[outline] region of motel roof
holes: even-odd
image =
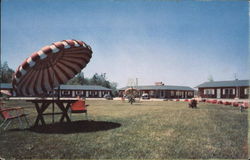
[[[62,90],[98,90],[107,91],[111,91],[111,89],[101,86],[95,85],[61,85],[60,88]]]
[[[0,89],[12,89],[12,84],[10,83],[0,83]]]
[[[101,86],[95,85],[60,85],[60,89],[63,90],[96,90],[107,91],[111,91],[111,89]],[[10,83],[0,83],[0,88],[3,89],[12,89],[12,84]],[[57,89],[56,87],[55,89]]]
[[[250,80],[235,80],[231,81],[219,81],[205,82],[195,87],[198,88],[214,87],[234,87],[238,86],[236,87],[250,86]]]
[[[143,86],[134,86],[133,88],[140,90],[181,90],[190,91],[194,91],[194,89],[190,87],[186,86],[182,86],[166,85],[147,85]],[[132,88],[128,86],[118,89],[121,90],[126,90],[128,88]]]

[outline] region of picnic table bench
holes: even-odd
[[[54,115],[61,114],[60,122],[63,122],[65,118],[66,120],[66,122],[71,122],[71,121],[68,115],[68,111],[72,103],[76,102],[78,100],[62,99],[35,99],[31,100],[25,100],[28,102],[34,103],[37,113],[37,117],[34,126],[38,126],[40,121],[42,125],[44,125],[46,124],[44,119],[44,115]],[[61,112],[51,113],[44,113],[49,107],[53,103],[59,108]]]

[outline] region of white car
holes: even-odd
[[[141,98],[144,99],[150,99],[148,94],[147,93],[143,93],[145,94],[142,94]]]
[[[106,94],[102,97],[108,100],[112,100],[113,99],[111,95]]]

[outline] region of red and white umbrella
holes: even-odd
[[[62,84],[66,83],[70,79],[72,78],[84,68],[89,62],[92,56],[92,50],[90,46],[83,42],[78,40],[65,40],[53,43],[50,45],[44,47],[38,51],[34,53],[21,64],[17,69],[14,75],[12,83],[13,88],[17,95],[24,96],[37,96],[45,94]]]

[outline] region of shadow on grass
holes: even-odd
[[[139,106],[143,104],[138,103],[134,103],[129,105],[134,106]]]
[[[81,120],[83,121],[74,121],[69,123],[65,122],[61,123],[48,124],[43,126],[32,127],[25,130],[27,130],[33,132],[49,134],[64,134],[79,133],[92,132],[103,131],[112,129],[117,128],[121,126],[121,124],[112,122],[100,121],[95,121],[89,120],[91,121],[85,120]],[[16,130],[11,130],[14,131],[18,131]]]

